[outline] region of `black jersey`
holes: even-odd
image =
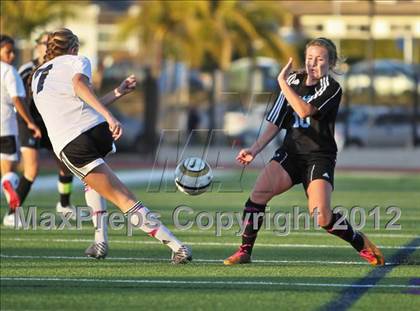
[[[23,81],[26,93],[26,99],[25,99],[28,109],[28,110],[34,121],[38,126],[44,124],[41,116],[37,109],[33,100],[30,84],[28,80],[31,75],[32,71],[38,66],[38,62],[36,59],[22,65],[19,69],[19,73]],[[25,123],[22,117],[18,116],[18,122]]]
[[[308,86],[305,84],[306,78],[306,73],[293,73],[288,77],[287,82],[302,99],[307,103],[315,106],[318,110],[315,114],[304,119],[300,118],[288,103],[281,91],[276,101],[267,116],[266,120],[282,128],[286,129],[286,135],[283,143],[283,147],[289,154],[311,154],[316,153],[335,156],[337,152],[337,148],[334,136],[335,121],[342,93],[342,90],[338,82],[328,75],[320,79],[316,85]]]

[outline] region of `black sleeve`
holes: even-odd
[[[33,103],[32,97],[32,93],[29,81],[29,79],[31,76],[32,72],[35,68],[34,62],[30,62],[23,65],[19,68],[19,73],[22,79],[25,89],[26,93],[25,102],[29,108],[30,107],[31,107]]]
[[[338,106],[341,100],[342,90],[339,84],[335,80],[328,76],[321,79],[317,88],[318,88],[314,95],[307,101],[318,109],[317,116],[321,119],[331,108]]]
[[[267,121],[277,125],[280,129],[284,121],[288,111],[287,106],[288,108],[288,102],[283,93],[280,90],[280,93],[277,98],[274,104],[270,110],[266,118]],[[297,73],[293,73],[288,77],[287,82],[290,86],[292,84],[291,83],[297,79]]]
[[[267,121],[272,123],[280,127],[286,115],[287,109],[287,101],[285,97],[281,91],[279,95],[279,96],[270,110],[266,118]]]
[[[19,69],[19,73],[25,86],[26,86],[28,81],[27,81],[31,73],[34,68],[33,66],[25,65]]]

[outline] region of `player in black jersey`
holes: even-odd
[[[18,122],[20,146],[22,158],[23,173],[19,180],[19,184],[16,191],[20,199],[20,204],[23,204],[38,174],[39,162],[39,149],[43,148],[52,151],[52,146],[44,123],[33,101],[28,80],[31,75],[33,70],[42,62],[47,48],[48,32],[43,32],[37,37],[35,48],[36,58],[29,62],[22,65],[19,69],[19,73],[24,83],[27,95],[26,102],[28,106],[28,110],[35,122],[41,130],[42,134],[42,138],[38,139],[34,138],[21,117],[17,118]],[[72,189],[73,174],[55,157],[59,170],[57,187],[60,195],[60,199],[56,206],[57,212],[65,214],[73,213],[74,209],[71,205],[70,200]]]
[[[350,243],[359,253],[361,257],[373,265],[384,265],[384,258],[379,249],[360,232],[354,231],[348,220],[339,221],[344,218],[338,213],[331,213],[331,196],[334,184],[334,172],[337,148],[334,138],[334,131],[335,121],[342,93],[339,83],[329,75],[329,71],[334,69],[338,58],[336,48],[333,42],[326,38],[317,38],[307,44],[305,54],[305,71],[290,74],[292,66],[292,58],[281,71],[278,77],[278,81],[281,91],[275,103],[267,116],[268,126],[266,130],[250,148],[241,150],[236,158],[241,164],[248,165],[263,148],[274,138],[281,128],[286,129],[286,135],[282,147],[278,149],[272,159],[263,170],[257,180],[250,197],[245,205],[244,214],[245,230],[242,236],[242,244],[238,251],[224,261],[224,265],[231,265],[251,262],[251,252],[263,220],[266,204],[276,195],[283,193],[296,184],[302,183],[308,199],[308,207],[311,215],[317,215],[317,223],[330,233],[337,236]]]

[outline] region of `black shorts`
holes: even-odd
[[[114,140],[110,131],[108,123],[104,122],[96,126],[81,134],[64,147],[60,154],[60,159],[70,170],[75,175],[82,179],[91,171],[96,167],[104,163],[103,158],[109,154],[115,152]]]
[[[15,135],[9,135],[5,136],[0,136],[0,156],[1,160],[17,161],[18,160],[17,139]]]
[[[316,154],[303,155],[289,154],[284,150],[280,148],[275,153],[275,154],[271,160],[273,160],[281,164],[282,166],[289,175],[294,185],[302,183],[305,190],[306,191],[311,181],[318,179],[323,179],[329,182],[334,189],[334,173],[336,161],[335,156],[326,154]]]
[[[26,123],[21,119],[19,119],[18,123],[20,147],[36,149],[46,149],[51,151],[53,150],[52,145],[48,136],[47,130],[43,121],[35,121],[35,124],[39,127],[41,131],[42,137],[39,139],[33,137],[33,132],[28,128]]]

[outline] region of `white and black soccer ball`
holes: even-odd
[[[15,190],[18,186],[19,182],[19,177],[16,173],[12,172],[9,172],[5,174],[4,175],[1,179],[1,183],[2,185],[5,181],[9,181]]]
[[[180,162],[177,166],[175,172],[175,183],[179,190],[189,195],[198,195],[206,191],[210,185],[213,179],[213,176],[211,168],[207,163],[207,162],[197,157],[190,157]]]

